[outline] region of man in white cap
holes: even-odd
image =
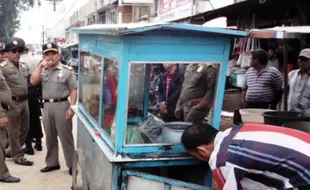
[[[293,111],[305,113],[310,115],[310,95],[309,97],[310,91],[310,49],[305,49],[300,52],[298,59],[301,68],[296,70],[291,71],[289,74],[289,96],[288,105],[289,111]]]

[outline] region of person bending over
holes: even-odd
[[[246,124],[233,127],[222,132],[218,131],[208,124],[190,125],[184,132],[181,138],[181,142],[188,153],[202,161],[209,163],[214,178],[218,185],[219,189],[227,190],[258,189],[290,189],[294,188],[303,189],[310,189],[310,134],[288,128],[259,124]]]

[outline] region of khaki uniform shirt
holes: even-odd
[[[182,89],[177,106],[179,109],[183,104],[195,99],[206,98],[212,101],[213,99],[217,77],[217,69],[211,65],[201,64],[191,64],[186,67],[185,74],[184,82],[182,88]]]
[[[12,94],[11,96],[11,91],[8,86],[5,80],[5,79],[2,74],[1,69],[0,72],[0,118],[5,116],[5,114],[4,110],[1,105],[1,104],[10,105],[11,105],[12,101],[11,98]]]
[[[57,99],[69,97],[70,93],[70,90],[75,89],[78,87],[75,73],[72,67],[67,66],[60,63],[56,67],[52,69],[48,68],[43,68],[41,74],[41,79],[42,89],[43,99]]]
[[[0,64],[0,69],[12,93],[12,96],[18,97],[19,96],[24,96],[28,95],[28,89],[29,71],[28,66],[22,63],[19,63],[18,67],[16,66],[11,62],[7,60],[7,61],[4,62]]]
[[[0,102],[0,118],[7,116],[6,115],[4,111],[4,110],[1,105],[1,100]]]

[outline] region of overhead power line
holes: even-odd
[[[61,20],[55,25],[51,28],[48,28],[48,30],[52,30],[58,26],[65,18],[73,8],[77,2],[79,0],[75,0],[71,7],[70,8],[65,14]]]

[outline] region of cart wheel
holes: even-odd
[[[72,189],[75,190],[88,190],[88,183],[86,171],[85,164],[85,160],[82,152],[79,148],[75,153],[73,160],[72,175]]]

